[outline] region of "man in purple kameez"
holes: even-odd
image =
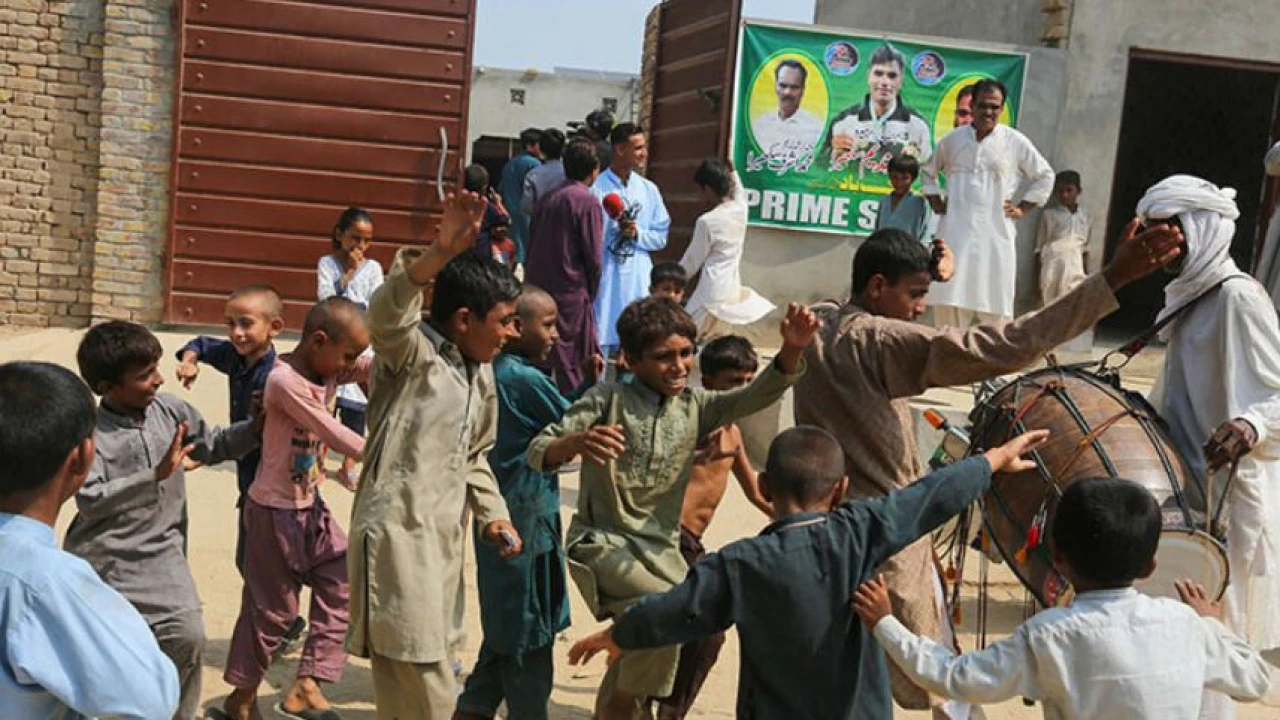
[[[562,156],[566,182],[539,201],[532,216],[530,238],[526,256],[525,281],[546,291],[554,297],[559,309],[557,328],[560,338],[548,361],[558,386],[566,394],[582,384],[584,364],[599,352],[593,305],[599,289],[603,256],[603,210],[599,199],[592,193],[591,186],[599,172],[599,159],[595,145],[590,141],[578,139],[569,144]]]

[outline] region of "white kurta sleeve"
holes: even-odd
[[[950,134],[941,140],[936,149],[921,169],[922,189],[925,195],[941,196],[943,194],[939,179],[940,174],[946,171],[951,145],[948,140]]]
[[[1206,641],[1206,668],[1205,689],[1225,694],[1239,701],[1256,701],[1266,694],[1271,684],[1271,673],[1269,664],[1262,658],[1261,654],[1244,640],[1234,635],[1220,622],[1211,618],[1202,618]]]
[[[691,277],[700,271],[708,256],[711,248],[710,235],[707,218],[705,214],[697,219],[691,241],[680,261],[680,265],[684,268],[687,275]]]
[[[1280,327],[1275,308],[1263,289],[1246,286],[1249,290],[1241,291],[1225,286],[1222,291],[1230,293],[1223,319],[1229,330],[1226,339],[1227,372],[1233,381],[1225,384],[1228,394],[1228,413],[1233,417],[1241,417],[1254,426],[1258,434],[1258,445],[1253,452],[1272,457],[1280,457]]]
[[[1033,203],[1038,206],[1043,205],[1051,195],[1054,183],[1054,172],[1052,167],[1048,162],[1039,152],[1031,141],[1019,133],[1017,155],[1019,171],[1030,183],[1021,201]]]
[[[915,635],[893,616],[887,616],[876,625],[874,634],[892,661],[920,686],[929,691],[959,701],[975,703],[992,703],[1018,696],[1040,700],[1031,672],[1034,664],[1023,628],[1019,628],[1010,636],[994,643],[983,650],[958,656],[929,638]]]

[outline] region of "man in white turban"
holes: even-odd
[[[1160,318],[1175,317],[1159,334],[1169,344],[1162,374],[1152,401],[1169,424],[1173,440],[1198,475],[1206,479],[1211,510],[1224,502],[1230,581],[1224,600],[1224,622],[1263,652],[1280,647],[1280,325],[1274,304],[1263,286],[1238,268],[1229,253],[1238,214],[1234,191],[1191,176],[1177,174],[1153,186],[1139,202],[1137,212],[1147,225],[1172,224],[1180,226],[1187,244],[1183,256],[1168,267],[1177,276],[1167,285]],[[1218,719],[1234,716],[1233,702],[1226,696],[1208,693],[1201,717]],[[1225,491],[1232,464],[1238,461],[1236,478]]]

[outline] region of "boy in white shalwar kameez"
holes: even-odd
[[[889,655],[915,682],[935,693],[967,702],[993,703],[1019,696],[1042,703],[1045,720],[1195,720],[1201,706],[1202,688],[1211,688],[1244,700],[1257,700],[1269,687],[1270,668],[1257,652],[1218,621],[1222,607],[1207,598],[1203,588],[1183,579],[1176,588],[1185,603],[1142,595],[1132,587],[1135,580],[1151,576],[1162,526],[1161,512],[1153,495],[1134,482],[1113,478],[1091,478],[1071,484],[1062,495],[1050,525],[1050,550],[1054,566],[1077,591],[1071,606],[1041,612],[986,649],[958,656],[937,642],[909,631],[893,616],[884,579],[865,582],[854,595],[853,607]]]
[[[1136,208],[1147,224],[1180,224],[1186,243],[1184,256],[1169,268],[1178,275],[1166,288],[1162,319],[1195,302],[1159,333],[1168,346],[1162,377],[1153,392],[1153,403],[1168,423],[1172,437],[1195,473],[1206,478],[1211,509],[1222,503],[1231,580],[1224,598],[1225,624],[1263,652],[1280,647],[1280,471],[1280,329],[1275,306],[1263,286],[1240,270],[1229,254],[1239,212],[1234,191],[1191,176],[1174,175],[1150,188]],[[1235,716],[1230,699],[1209,693],[1202,717],[1218,720]],[[1230,465],[1240,463],[1228,490]]]
[[[700,273],[695,289],[686,303],[686,308],[696,323],[700,342],[705,342],[715,337],[732,333],[735,326],[748,325],[762,319],[775,309],[775,305],[751,289],[741,286],[740,263],[744,248],[748,214],[745,196],[739,178],[728,163],[718,160],[705,160],[695,174],[694,181],[699,187],[700,199],[711,208],[697,219],[692,239],[680,263],[690,277]]]
[[[1036,252],[1039,263],[1039,283],[1043,305],[1047,306],[1069,292],[1086,279],[1086,259],[1093,218],[1077,203],[1082,190],[1079,172],[1067,170],[1058,173],[1055,178],[1053,194],[1054,202],[1044,208],[1037,225]],[[1061,349],[1076,352],[1088,352],[1092,346],[1092,329],[1062,346]]]

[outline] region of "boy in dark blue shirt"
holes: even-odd
[[[613,661],[624,652],[680,644],[737,625],[741,657],[737,717],[800,720],[879,720],[893,716],[886,661],[881,648],[853,614],[847,598],[860,583],[872,577],[881,563],[971,504],[986,491],[993,471],[1026,471],[1036,465],[1019,457],[1045,440],[1047,432],[1030,433],[979,456],[956,463],[886,497],[841,502],[848,485],[841,446],[828,432],[804,425],[779,434],[770,448],[765,471],[760,477],[762,494],[772,503],[774,521],[756,537],[736,542],[694,564],[685,580],[667,593],[647,597],[620,616],[612,627],[576,643],[570,651],[570,663],[584,662],[603,649]]]
[[[283,302],[275,288],[263,285],[250,285],[234,291],[228,299],[225,312],[229,340],[223,340],[208,336],[197,336],[175,353],[180,364],[176,378],[189,390],[199,375],[199,362],[209,365],[228,376],[230,400],[230,419],[234,424],[252,417],[255,395],[260,397],[276,358],[273,340],[283,329]],[[261,455],[259,450],[255,450],[236,461],[239,493],[236,507],[241,509],[248,489],[256,474]],[[245,527],[241,518],[237,536],[235,558],[237,569],[242,569],[243,561]]]

